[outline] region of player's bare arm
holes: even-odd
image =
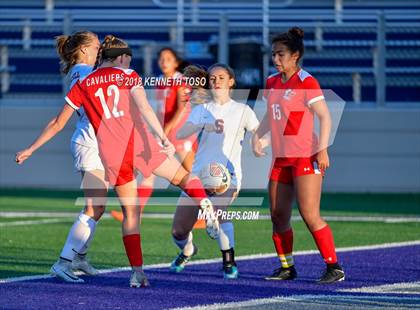
[[[263,118],[258,128],[254,131],[251,139],[252,147],[253,152],[256,157],[261,157],[266,155],[266,154],[263,150],[263,145],[262,147],[261,139],[269,130],[269,125],[267,113],[266,113]]]
[[[50,140],[63,129],[72,115],[75,110],[68,105],[66,103],[60,113],[49,122],[42,132],[31,145],[27,148],[23,150],[16,153],[15,161],[19,164],[21,164],[27,159],[39,148]]]
[[[175,153],[175,149],[171,142],[168,140],[160,123],[149,103],[146,96],[145,92],[143,88],[137,88],[132,91],[132,95],[136,104],[139,108],[140,112],[146,121],[161,140],[164,148],[163,152],[170,156],[171,156]]]
[[[216,127],[215,123],[204,123],[194,124],[190,122],[188,122],[178,131],[177,135],[177,139],[183,139],[188,137],[202,130],[204,130],[208,132],[214,132],[216,131]]]
[[[318,165],[320,169],[325,170],[329,167],[330,163],[327,148],[331,130],[331,116],[329,112],[327,104],[323,99],[312,104],[311,108],[314,112],[318,118],[320,122],[319,151],[317,155],[317,159]]]

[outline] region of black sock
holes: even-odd
[[[222,254],[223,261],[223,265],[231,265],[236,266],[236,264],[234,258],[234,249],[232,248],[228,250],[221,250]]]

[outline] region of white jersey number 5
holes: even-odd
[[[95,94],[96,97],[99,97],[102,106],[104,111],[105,119],[109,119],[113,116],[116,118],[121,117],[124,115],[124,111],[118,111],[118,107],[119,99],[120,95],[118,87],[115,85],[109,85],[107,89],[107,95],[108,97],[112,95],[113,92],[114,96],[112,112],[112,116],[107,104],[107,103],[105,99],[103,89],[99,88]]]

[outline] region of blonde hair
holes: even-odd
[[[88,31],[80,31],[70,35],[62,35],[55,37],[56,43],[56,49],[59,55],[60,59],[61,71],[66,74],[70,71],[71,67],[78,63],[80,60],[80,48],[82,45],[86,45],[92,42],[93,38],[97,38],[97,35],[95,33]]]
[[[115,48],[124,48],[128,47],[128,44],[123,40],[114,36],[115,35],[107,35],[104,39],[100,46],[97,57],[95,65],[95,69],[96,68],[106,60],[102,58],[102,52],[104,49]]]
[[[205,78],[206,82],[205,85],[200,85],[201,89],[202,88],[208,89],[208,78],[209,80],[208,74],[205,69],[202,68],[196,65],[189,65],[184,69],[182,73],[184,77],[196,79],[200,79]],[[198,88],[197,86],[193,86],[193,88]]]

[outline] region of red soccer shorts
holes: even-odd
[[[309,158],[276,158],[273,164],[270,176],[270,180],[275,181],[286,184],[292,184],[295,177],[304,176],[302,175],[320,174],[324,177],[324,171],[319,170],[317,164],[315,157],[311,157]]]

